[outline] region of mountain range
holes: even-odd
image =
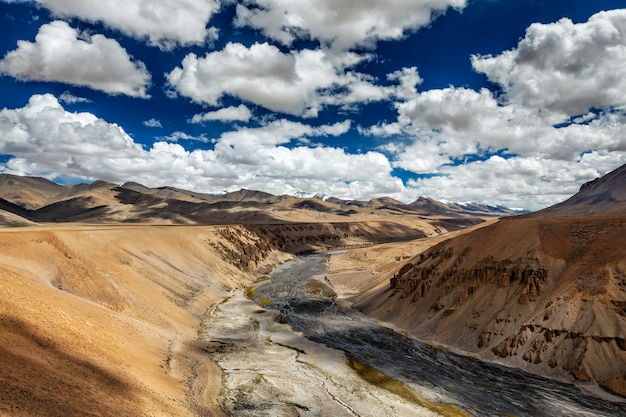
[[[213,224],[236,223],[256,224],[289,221],[344,221],[351,218],[376,217],[391,215],[405,215],[426,216],[446,222],[449,227],[471,224],[479,218],[517,214],[518,212],[501,207],[492,207],[484,205],[470,205],[448,204],[422,197],[409,205],[389,198],[379,198],[368,201],[344,200],[325,196],[311,197],[276,196],[263,192],[243,189],[236,192],[217,194],[200,193],[171,187],[149,188],[140,184],[129,182],[119,185],[97,180],[90,184],[60,185],[42,178],[22,177],[0,173],[0,223],[7,225],[21,225],[50,222],[62,223],[69,222],[108,224],[122,223],[161,224]]]

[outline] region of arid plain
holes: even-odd
[[[117,185],[99,182],[90,185],[60,186],[39,178],[0,176],[0,338],[0,415],[45,416],[227,415],[223,369],[208,355],[216,346],[202,337],[211,315],[227,300],[235,300],[247,312],[246,289],[286,260],[305,252],[341,248],[350,250],[330,257],[328,279],[342,301],[418,339],[546,376],[580,384],[589,392],[615,402],[626,393],[625,315],[626,295],[626,184],[623,168],[583,188],[571,201],[539,213],[501,219],[516,213],[488,207],[448,205],[422,198],[409,206],[386,198],[364,202],[278,196],[249,191],[216,196],[169,188],[150,189],[137,184]],[[388,392],[377,392],[409,416],[416,411],[404,399]],[[419,409],[423,416],[438,412],[422,404]],[[289,342],[291,346],[311,343],[303,339]],[[264,356],[275,351],[264,345]]]

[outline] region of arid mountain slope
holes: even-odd
[[[402,263],[380,281],[353,299],[356,307],[367,313],[407,330],[418,338],[453,347],[546,376],[582,383],[597,383],[626,397],[626,210],[621,209],[621,196],[626,195],[626,177],[624,167],[582,188],[580,192],[565,203],[535,214],[505,219],[458,237],[445,241]],[[595,207],[594,215],[579,215]]]
[[[67,187],[63,187],[43,178],[31,177],[24,177],[5,174],[0,174],[0,198],[7,200],[28,209],[34,209],[39,208],[60,197],[67,191]]]
[[[417,200],[409,204],[412,208],[420,210],[425,214],[433,214],[437,213],[449,216],[455,215],[460,217],[470,215],[495,216],[501,217],[521,214],[525,211],[517,211],[501,206],[491,206],[483,204],[471,203],[466,204],[452,203],[446,203],[425,197],[419,197]]]
[[[534,216],[583,216],[614,215],[623,215],[626,211],[626,165],[625,165],[599,178],[582,185],[580,191],[570,198],[563,202],[532,214]]]
[[[227,297],[232,289],[245,287],[276,264],[295,254],[313,250],[364,246],[422,238],[483,222],[480,216],[421,215],[407,205],[384,199],[354,205],[244,191],[211,202],[209,196],[171,188],[151,189],[135,184],[120,187],[103,181],[73,186],[60,186],[46,180],[0,175],[0,225],[0,270],[0,362],[0,415],[40,416],[155,415],[169,416],[224,415],[218,403],[222,381],[220,370],[207,358],[197,337],[204,313]]]
[[[379,220],[393,215],[397,218],[402,216],[434,225],[443,231],[459,229],[480,222],[491,214],[486,211],[439,210],[431,213],[388,198],[359,202],[334,199],[302,198],[287,196],[274,196],[263,192],[247,190],[215,195],[183,190],[171,187],[150,188],[134,183],[126,183],[120,186],[102,181],[71,186],[61,186],[41,178],[17,177],[0,173],[0,225],[22,225],[32,223],[59,223],[120,224],[125,223],[198,225],[223,224],[268,224],[286,222],[335,222]]]
[[[223,415],[218,403],[222,383],[220,370],[209,361],[197,336],[204,313],[227,297],[232,289],[245,287],[278,263],[299,252],[325,248],[359,246],[399,239],[412,239],[437,231],[427,223],[415,224],[396,221],[330,223],[197,226],[93,225],[73,224],[0,228],[0,362],[0,415],[56,416],[79,415],[83,416],[110,415],[121,416],[160,415],[164,416]]]
[[[272,243],[241,226],[198,227],[118,226],[97,227],[69,226],[0,229],[0,362],[0,415],[40,416],[97,415],[124,416],[157,415],[163,416],[222,415],[217,403],[221,382],[220,371],[206,357],[196,339],[201,316],[211,306],[221,301],[229,290],[250,284],[256,278],[250,271],[266,269],[289,256],[273,249]]]

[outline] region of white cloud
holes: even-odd
[[[296,190],[321,191],[342,197],[369,198],[373,195],[383,195],[401,192],[403,188],[400,181],[390,175],[391,167],[389,161],[380,153],[351,154],[337,148],[303,146],[308,139],[323,136],[336,136],[346,133],[351,127],[350,121],[316,127],[285,120],[277,120],[257,128],[246,128],[225,133],[218,138],[204,141],[213,143],[213,149],[188,151],[181,144],[163,141],[155,142],[150,149],[145,149],[134,141],[120,126],[105,121],[89,113],[67,112],[53,95],[33,95],[24,108],[0,110],[0,154],[12,155],[11,159],[0,166],[0,171],[14,174],[43,176],[48,178],[69,177],[88,179],[102,179],[114,182],[136,181],[151,186],[169,185],[206,192],[252,188],[280,194],[292,193]],[[177,131],[172,137],[178,141],[202,139]]]
[[[74,113],[65,111],[53,95],[33,95],[27,105],[19,109],[0,109],[0,135],[4,138],[0,143],[0,153],[14,156],[7,164],[6,171],[27,174],[41,174],[47,176],[71,175],[88,178],[101,177],[107,179],[120,168],[120,164],[125,161],[131,165],[146,154],[141,146],[133,142],[132,138],[118,125],[108,123],[90,113]]]
[[[55,16],[75,18],[91,22],[102,22],[109,27],[119,30],[127,35],[140,39],[147,39],[150,44],[166,49],[170,49],[178,45],[182,46],[200,44],[217,39],[217,29],[206,27],[212,16],[221,9],[219,0],[104,0],[93,1],[73,0],[35,0],[40,4],[50,10]]]
[[[91,100],[83,97],[79,97],[72,94],[68,91],[64,91],[59,97],[59,100],[64,103],[69,104],[85,103],[89,103],[92,101]]]
[[[215,145],[214,154],[225,166],[229,166],[240,173],[241,186],[266,190],[278,194],[292,193],[296,190],[313,191],[320,191],[341,197],[362,198],[369,198],[373,195],[383,195],[400,192],[403,187],[400,180],[390,175],[391,167],[387,158],[377,152],[369,152],[362,154],[350,154],[341,149],[332,147],[312,147],[293,145],[307,137],[328,136],[337,136],[347,132],[351,125],[350,121],[316,127],[284,120],[277,120],[259,128],[247,128],[223,134]]]
[[[249,49],[238,43],[228,43],[223,50],[209,53],[202,59],[192,53],[186,56],[182,63],[182,68],[176,67],[167,77],[169,83],[181,94],[197,102],[218,106],[221,96],[229,94],[276,111],[299,114],[304,112],[309,97],[314,91],[296,88],[300,82],[296,74],[294,55],[281,53],[277,48],[266,43],[252,45]],[[328,81],[320,80],[321,85],[328,84]]]
[[[161,128],[162,126],[161,122],[158,120],[154,118],[150,119],[143,122],[144,126],[149,127],[157,128]]]
[[[398,120],[392,123],[377,125],[361,131],[381,136],[392,135],[403,138],[380,147],[393,157],[392,166],[417,173],[436,176],[409,183],[405,199],[411,199],[410,193],[455,201],[473,201],[534,209],[559,202],[576,192],[581,183],[603,174],[626,162],[626,113],[609,112],[584,116],[563,127],[555,127],[538,112],[512,103],[501,105],[488,90],[475,91],[470,89],[449,87],[445,89],[427,91],[410,100],[397,103]],[[509,158],[500,158],[497,154],[508,154]]]
[[[244,128],[224,133],[218,138],[195,137],[183,132],[177,132],[167,139],[155,142],[148,150],[138,144],[119,126],[101,119],[90,113],[67,112],[52,95],[34,95],[24,108],[0,110],[0,154],[13,155],[8,161],[0,166],[0,171],[14,174],[42,176],[53,179],[61,176],[94,180],[102,179],[118,183],[136,181],[151,186],[167,185],[207,192],[252,188],[279,194],[290,194],[296,191],[321,192],[340,197],[367,199],[377,196],[387,195],[409,202],[421,194],[454,201],[474,201],[535,209],[561,201],[575,192],[581,184],[605,173],[626,162],[625,152],[613,152],[608,144],[592,152],[583,152],[573,159],[551,159],[538,154],[520,155],[507,159],[494,155],[485,160],[455,166],[444,163],[436,168],[438,176],[412,181],[406,187],[390,173],[402,158],[393,163],[379,151],[353,154],[337,147],[307,146],[317,137],[343,135],[351,129],[352,123],[348,120],[335,124],[314,126],[282,119],[269,122],[257,128]],[[606,131],[609,121],[594,121],[589,125],[575,125],[561,130],[563,139],[568,135],[585,140],[579,130],[586,129],[589,137],[604,135],[606,141],[617,135]],[[423,148],[411,143],[394,151],[405,159],[437,157],[439,149],[434,142],[424,142]],[[186,150],[182,141],[200,141],[209,145],[209,149]],[[613,125],[624,125],[623,121],[614,121]],[[473,126],[461,122],[460,127]]]
[[[323,50],[311,50],[307,49],[290,53],[283,53],[276,47],[267,43],[256,43],[249,47],[236,43],[228,43],[223,50],[207,53],[203,59],[192,53],[187,55],[182,62],[182,66],[176,68],[167,75],[168,83],[178,93],[200,103],[218,106],[222,97],[226,95],[234,96],[251,103],[262,106],[270,110],[305,117],[315,117],[322,108],[329,105],[346,106],[357,103],[363,103],[385,99],[396,92],[396,88],[385,88],[374,84],[374,79],[366,75],[352,71],[348,68],[370,57],[350,53],[344,54],[341,58],[330,56]],[[407,78],[397,77],[401,83]]]
[[[318,127],[314,127],[302,123],[289,121],[283,119],[270,122],[260,128],[244,128],[237,130],[224,133],[219,139],[216,149],[223,148],[224,151],[238,149],[243,156],[249,150],[250,154],[262,147],[273,147],[277,145],[284,144],[307,137],[318,136],[338,136],[347,132],[351,128],[351,123],[349,120],[331,125],[325,125]]]
[[[80,33],[62,21],[54,21],[41,26],[34,42],[18,41],[18,48],[7,53],[0,63],[0,72],[22,80],[55,81],[80,86],[85,86],[111,94],[123,94],[135,97],[148,98],[147,89],[150,84],[150,75],[142,62],[133,60],[117,41],[98,34],[92,35]]]
[[[170,142],[191,141],[201,142],[204,143],[208,143],[212,141],[203,135],[198,136],[194,136],[181,131],[177,131],[171,134],[171,135],[159,138],[160,139]]]
[[[252,118],[252,113],[248,107],[242,104],[236,107],[232,107],[222,108],[216,111],[208,112],[194,115],[190,122],[194,123],[201,123],[207,121],[236,121],[247,122]]]
[[[555,23],[547,24],[534,23],[527,29],[526,34],[516,48],[496,56],[472,56],[472,64],[476,70],[486,74],[490,80],[501,85],[509,102],[540,110],[553,123],[564,121],[575,115],[585,114],[591,108],[617,108],[626,109],[626,64],[626,9],[601,12],[591,17],[587,22],[575,24],[569,19],[564,18]]]
[[[412,97],[407,96],[396,103],[399,118],[393,122],[374,126],[362,131],[381,136],[400,135],[404,140],[380,147],[393,156],[393,166],[418,173],[436,175],[409,183],[407,188],[416,194],[456,201],[475,201],[536,209],[561,201],[575,193],[583,182],[604,174],[626,162],[626,113],[615,109],[624,109],[626,46],[626,10],[596,14],[587,23],[575,24],[566,19],[549,25],[532,24],[516,49],[494,57],[472,57],[473,66],[503,87],[505,100],[498,99],[486,89],[478,91],[452,87],[421,92]],[[505,151],[514,157],[503,158],[493,154]],[[606,110],[590,112],[591,107]],[[554,125],[566,121],[565,125]]]
[[[249,0],[237,6],[236,26],[249,26],[260,30],[267,36],[289,46],[297,38],[312,38],[337,50],[348,50],[358,46],[371,47],[379,40],[396,40],[402,38],[408,32],[429,25],[434,17],[451,7],[464,8],[467,0],[316,0],[314,6],[307,0]]]
[[[415,139],[398,154],[398,166],[418,172],[436,172],[439,167],[464,157],[464,155],[498,151],[505,149],[512,153],[528,156],[550,159],[575,160],[582,151],[593,149],[610,149],[617,150],[626,148],[626,140],[620,132],[626,132],[619,114],[604,114],[587,124],[575,124],[559,129],[546,122],[537,112],[511,104],[501,106],[487,89],[476,91],[470,89],[449,87],[445,89],[425,91],[414,99],[396,104],[399,114],[398,121],[388,126],[376,127],[378,134],[393,127]]]
[[[405,68],[391,73],[387,75],[387,79],[391,81],[396,81],[398,84],[395,94],[396,98],[402,100],[408,100],[418,96],[417,87],[424,81],[419,74],[416,67]]]
[[[546,160],[541,158],[519,157],[507,159],[497,156],[493,156],[487,160],[463,165],[442,167],[439,176],[411,181],[407,185],[407,195],[412,190],[414,196],[423,195],[450,201],[466,201],[479,202],[493,205],[498,204],[513,208],[521,208],[537,210],[565,200],[578,191],[582,184],[605,174],[626,162],[624,154],[601,151],[584,154],[579,161]]]
[[[363,133],[397,139],[379,147],[392,157],[392,166],[427,176],[408,183],[404,195],[426,195],[453,201],[473,201],[532,209],[538,209],[563,200],[575,193],[582,183],[605,174],[626,162],[626,69],[626,9],[595,14],[585,23],[575,24],[566,18],[552,24],[532,24],[516,48],[496,56],[472,56],[472,64],[477,71],[486,73],[490,80],[501,85],[504,94],[497,97],[485,88],[479,91],[452,87],[421,92],[399,87],[396,92],[398,117],[396,121],[359,129]]]

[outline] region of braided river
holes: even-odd
[[[341,416],[426,415],[517,416],[626,416],[626,404],[584,395],[575,386],[540,377],[518,370],[460,355],[413,340],[352,309],[335,302],[335,293],[324,281],[326,253],[298,257],[276,268],[269,279],[255,286],[250,295],[257,305],[244,298],[228,300],[213,317],[209,326],[217,330],[207,339],[219,344],[212,357],[224,369],[226,384],[224,409],[231,415],[316,415]],[[233,334],[255,341],[243,355],[241,347],[225,348]],[[234,302],[251,304],[247,319],[240,306],[235,318],[228,306]],[[353,376],[359,369],[377,377],[363,380]],[[418,405],[407,395],[407,391],[414,393]],[[229,328],[220,332],[220,326]]]

